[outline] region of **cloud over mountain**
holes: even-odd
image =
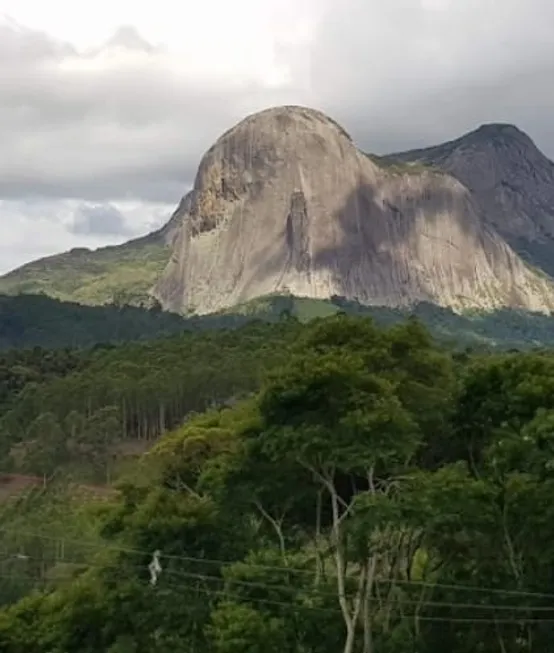
[[[207,0],[182,12],[170,11],[170,0],[160,0],[152,6],[116,6],[107,0],[97,2],[94,20],[113,27],[95,46],[72,37],[72,25],[87,23],[67,0],[52,0],[45,12],[30,0],[5,0],[3,5],[22,19],[0,18],[0,201],[26,202],[33,198],[62,202],[68,199],[98,203],[130,201],[165,203],[168,211],[192,182],[196,167],[205,150],[223,131],[249,113],[277,104],[303,104],[321,109],[344,123],[360,148],[381,153],[432,144],[456,136],[484,122],[513,122],[530,134],[548,156],[554,156],[554,137],[550,128],[554,94],[550,80],[554,71],[554,6],[547,0],[389,0],[380,3],[363,0],[267,0],[263,4],[252,0]],[[27,28],[25,19],[36,14],[35,29]],[[7,224],[7,212],[0,205],[0,223]],[[36,230],[30,237],[47,239]]]
[[[88,205],[84,204],[79,206],[75,213],[73,222],[69,228],[74,234],[82,235],[125,236],[133,236],[132,231],[126,223],[123,214],[116,207],[111,204],[98,204]]]

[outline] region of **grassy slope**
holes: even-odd
[[[57,255],[37,260],[0,277],[0,293],[6,294],[31,293],[35,294],[43,293],[61,300],[78,302],[89,305],[99,305],[116,300],[136,304],[148,300],[148,291],[164,268],[169,259],[170,251],[163,239],[157,234],[153,234],[118,246],[111,246],[92,251],[85,249],[76,249]]]
[[[447,173],[429,162],[417,160],[408,160],[394,159],[387,156],[377,155],[370,153],[364,153],[374,164],[392,174],[414,174],[431,173],[443,175]]]
[[[390,325],[405,319],[412,314],[426,324],[437,338],[461,346],[497,346],[505,348],[525,348],[539,346],[554,346],[554,318],[543,314],[504,309],[492,312],[474,311],[461,315],[447,309],[423,302],[409,310],[384,307],[369,307],[338,297],[331,300],[322,300],[274,295],[257,299],[228,310],[227,314],[243,315],[274,320],[287,313],[303,322],[320,317],[324,317],[342,311],[349,314],[370,316],[382,325]]]

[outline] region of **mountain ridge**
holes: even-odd
[[[432,147],[380,156],[360,152],[344,128],[323,113],[306,107],[276,107],[249,116],[225,132],[201,159],[193,190],[184,196],[167,224],[160,230],[120,245],[95,250],[75,250],[27,264],[0,277],[0,293],[44,292],[60,299],[96,304],[117,302],[151,304],[152,294],[164,307],[186,313],[217,311],[258,296],[281,291],[322,298],[337,295],[379,305],[406,305],[429,300],[458,309],[509,306],[526,309],[550,311],[554,304],[549,266],[541,263],[540,249],[546,247],[545,257],[549,262],[550,243],[542,234],[540,223],[526,210],[522,237],[498,224],[513,205],[513,195],[498,208],[497,180],[493,173],[492,192],[479,190],[469,174],[474,166],[483,178],[478,162],[509,138],[512,155],[515,140],[523,155],[515,168],[544,186],[554,168],[524,132],[507,123],[488,123],[452,141]],[[273,234],[256,256],[259,266],[246,264],[261,230]],[[510,176],[500,165],[485,164],[507,185]],[[317,186],[319,177],[334,188],[334,197]],[[266,214],[263,227],[251,217],[253,201],[258,215]],[[233,229],[236,238],[222,251],[220,239],[227,237]],[[330,265],[328,260],[342,247],[341,262]],[[523,220],[513,210],[509,217],[512,225]],[[190,262],[195,256],[197,274],[190,275]],[[554,221],[547,202],[545,221]],[[272,259],[277,280],[267,272]],[[472,162],[464,167],[460,149]],[[538,162],[538,174],[530,167],[529,160]],[[272,116],[265,130],[259,123]],[[235,137],[242,128],[242,145]],[[343,207],[337,205],[336,196],[342,196]],[[258,201],[266,192],[265,207]],[[217,260],[222,273],[216,276]]]

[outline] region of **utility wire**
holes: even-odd
[[[460,584],[448,584],[435,582],[397,579],[391,580],[378,579],[376,583],[388,585],[392,584],[405,585],[409,587],[423,587],[492,594],[517,597],[539,598],[548,599],[554,601],[554,594],[531,591],[493,588]],[[143,556],[151,558],[152,552],[129,547],[105,543],[89,542],[77,539],[54,536],[4,527],[0,527],[0,532],[41,539],[83,546],[101,551],[110,551]],[[232,561],[162,553],[159,560],[168,560],[215,565],[219,567],[226,567],[238,564],[244,564],[251,568],[274,571],[280,571],[290,574],[305,574],[314,577],[314,570],[282,566],[251,563],[246,560]]]
[[[257,604],[268,605],[293,609],[295,613],[302,610],[339,615],[343,613],[337,608],[329,608],[304,604],[297,601],[283,601],[243,595],[224,590],[219,590],[185,583],[173,584],[161,584],[151,591],[162,593],[168,589],[175,592],[186,591],[187,595],[191,591],[206,594],[210,596],[218,596],[229,599],[238,599],[244,602]],[[501,624],[512,625],[533,624],[547,624],[554,623],[554,618],[502,618],[421,616],[413,614],[398,614],[395,618],[402,621],[415,619],[424,622],[471,624]],[[0,573],[0,578],[17,579],[16,575],[4,575]],[[21,577],[25,580],[30,577]]]
[[[269,590],[275,590],[287,592],[301,592],[307,588],[288,585],[238,579],[229,579],[224,577],[173,569],[163,569],[163,577],[172,576],[193,580],[224,583],[250,588]],[[523,612],[554,612],[554,606],[503,605],[433,601],[426,601],[422,604],[426,607],[439,608],[450,608],[470,610],[479,610]],[[119,565],[100,565],[74,560],[51,558],[51,559],[28,556],[21,558],[17,554],[0,561],[5,562],[10,560],[25,559],[43,562],[50,562],[65,565],[73,565],[95,569],[118,569]],[[329,598],[336,599],[336,592],[312,588],[309,593],[303,595],[312,598]],[[410,599],[396,598],[392,601],[397,604],[417,606],[421,605],[421,601]],[[140,572],[145,570],[144,565],[130,565],[130,569]],[[372,597],[371,602],[380,603],[377,597]]]

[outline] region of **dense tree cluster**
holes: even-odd
[[[84,366],[85,358],[81,353],[71,349],[45,350],[39,347],[23,350],[11,349],[0,353],[0,407],[4,407],[22,391],[29,383],[40,383],[54,378],[61,377]]]
[[[0,350],[13,348],[32,347],[54,348],[61,347],[90,347],[100,343],[116,343],[157,338],[187,331],[217,328],[233,328],[248,322],[252,318],[245,315],[220,315],[186,319],[177,314],[161,311],[159,305],[144,308],[116,302],[100,306],[88,306],[70,302],[64,302],[42,295],[0,296]]]
[[[303,326],[290,320],[272,326],[256,324],[231,332],[185,335],[165,341],[97,351],[84,367],[66,376],[22,389],[3,416],[2,433],[24,450],[18,463],[45,473],[50,454],[55,466],[79,461],[106,482],[107,461],[116,439],[152,439],[169,429],[119,480],[119,495],[102,502],[70,499],[62,481],[36,498],[20,499],[31,504],[26,517],[7,507],[0,523],[7,558],[0,572],[25,581],[0,592],[0,650],[10,653],[433,653],[543,653],[554,637],[554,391],[554,356],[547,352],[454,354],[436,344],[417,320],[382,330],[366,318],[338,315]],[[38,527],[37,504],[47,523]],[[66,504],[65,534],[59,509]]]
[[[490,312],[456,313],[450,309],[423,302],[409,309],[361,305],[357,302],[336,296],[326,300],[295,297],[291,295],[272,295],[260,298],[215,314],[182,316],[162,311],[159,304],[153,303],[149,308],[129,305],[117,298],[104,306],[88,306],[70,302],[64,302],[42,295],[22,295],[0,297],[0,349],[40,347],[47,348],[88,348],[101,343],[118,343],[165,337],[185,331],[198,331],[239,328],[255,319],[270,323],[292,318],[304,322],[342,312],[351,315],[371,317],[380,325],[388,326],[404,321],[409,314],[415,316],[429,328],[434,337],[455,347],[495,346],[505,348],[527,348],[554,344],[554,318],[548,315],[505,309]]]
[[[233,401],[257,389],[266,371],[285,358],[287,344],[293,341],[301,327],[295,320],[274,325],[254,323],[232,331],[190,332],[153,342],[100,347],[88,352],[72,353],[65,350],[9,353],[4,356],[7,380],[20,391],[9,394],[10,400],[0,417],[0,457],[4,470],[50,476],[57,468],[70,466],[87,480],[104,481],[110,474],[115,446],[136,443],[146,446],[163,432],[180,424],[186,416],[229,401]],[[32,370],[21,377],[29,382],[21,386],[18,371],[24,368]]]

